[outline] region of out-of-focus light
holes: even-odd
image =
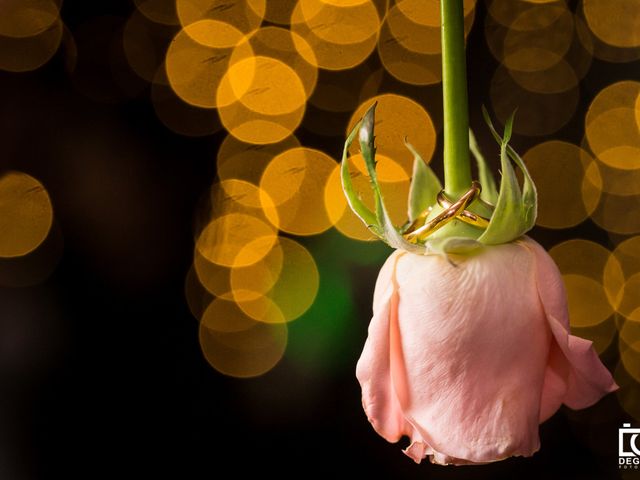
[[[50,60],[59,48],[63,34],[63,23],[58,18],[54,23],[41,32],[33,36],[19,37],[4,36],[0,37],[0,70],[12,72],[23,72],[35,70],[43,65]]]
[[[584,185],[592,185],[588,182],[584,182],[585,170],[594,160],[587,152],[575,145],[566,142],[556,141],[549,141],[537,145],[526,152],[523,157],[528,169],[534,180],[539,193],[537,224],[549,228],[567,228],[578,224],[586,219],[595,208],[600,196],[600,191],[594,188],[590,190],[591,196],[586,195]]]
[[[291,15],[291,30],[305,40],[304,44],[295,44],[303,57],[310,46],[319,67],[330,70],[339,70],[351,68],[363,62],[375,48],[378,32],[380,17],[370,2],[352,8],[342,8],[322,3],[318,0],[311,0],[307,2],[298,2]],[[367,11],[365,23],[360,24],[360,19],[352,15],[353,12]],[[350,33],[344,38],[340,38],[343,33],[352,29],[354,33]],[[346,27],[353,24],[351,29]]]
[[[567,292],[571,325],[579,327],[590,327],[598,324],[606,320],[614,313],[614,308],[609,301],[603,285],[603,278],[606,264],[612,252],[597,243],[580,239],[572,239],[554,246],[549,252],[563,275]]]
[[[4,0],[2,3],[2,15],[0,15],[0,35],[7,37],[18,38],[33,37],[38,36],[54,26],[59,20],[59,6],[52,0]]]
[[[222,125],[217,114],[214,110],[195,106],[185,102],[167,85],[166,74],[161,66],[155,77],[151,89],[151,99],[157,118],[170,130],[180,135],[192,137],[198,137],[210,135],[222,129]]]
[[[152,82],[157,75],[158,70],[163,64],[166,48],[172,36],[172,28],[154,23],[138,11],[134,11],[126,22],[122,34],[122,44],[128,64],[135,73],[148,82]]]
[[[139,12],[153,22],[166,25],[177,25],[179,22],[176,9],[176,0],[133,0]]]
[[[239,2],[234,2],[226,4],[212,5],[211,0],[175,0],[178,18],[181,24],[184,28],[196,22],[203,20],[210,20],[228,24],[244,34],[248,33],[259,27],[263,19],[266,8],[267,0],[247,0]]]
[[[260,187],[274,203],[278,212],[278,225],[280,230],[298,235],[311,235],[320,233],[331,227],[332,223],[325,210],[324,197],[324,191],[325,185],[336,164],[334,160],[323,152],[313,149],[298,147],[286,151],[274,157],[264,171],[260,183]]]
[[[200,28],[198,23],[187,26],[176,35],[170,44],[166,54],[165,63],[167,77],[173,89],[180,98],[191,105],[206,108],[214,108],[218,106],[216,92],[223,77],[227,72],[230,66],[229,61],[233,45],[225,47],[214,47],[207,45],[216,43],[216,30]],[[200,41],[197,41],[189,34],[189,30],[195,30]],[[243,38],[242,33],[238,30],[235,36],[239,41]],[[253,74],[252,72],[247,82],[251,82]],[[235,27],[229,26],[229,30]]]
[[[246,35],[235,47],[230,60],[230,64],[234,65],[253,56],[264,57],[274,59],[291,68],[302,83],[307,98],[311,96],[316,86],[318,75],[317,63],[313,50],[302,37],[287,29],[278,27],[268,26],[254,31]],[[282,81],[283,72],[278,72],[278,63],[270,63],[262,67],[254,66],[247,72],[249,80],[255,75],[262,75],[271,77],[273,83]],[[235,86],[234,91],[240,98],[245,91]],[[251,88],[261,90],[265,88],[254,81]],[[239,78],[232,78],[231,80],[238,84]],[[256,59],[250,60],[255,63]],[[270,113],[278,113],[274,111]]]
[[[514,81],[506,68],[502,65],[497,68],[491,81],[490,92],[491,101],[495,114],[503,124],[516,109],[518,113],[513,126],[514,133],[530,136],[537,136],[548,135],[556,132],[566,125],[573,116],[579,103],[579,87],[572,88],[566,91],[550,94],[539,94],[526,90]]]
[[[258,321],[249,317],[232,302],[219,299],[215,299],[208,307],[203,316],[200,324],[199,333],[200,346],[205,358],[212,367],[224,374],[235,377],[246,378],[259,376],[271,370],[280,360],[284,354],[287,343],[287,326],[283,323],[267,323]]]
[[[0,257],[9,258],[27,255],[38,247],[45,239],[49,233],[53,220],[53,210],[49,196],[45,188],[39,181],[27,174],[20,172],[11,171],[0,176]]]
[[[243,180],[258,185],[264,171],[274,157],[290,149],[299,147],[300,143],[295,136],[289,136],[280,142],[264,145],[257,145],[243,142],[237,139],[233,135],[228,135],[224,140],[218,150],[216,161],[216,171],[220,180],[233,179]]]
[[[640,4],[626,0],[583,0],[583,11],[590,29],[599,39],[608,44],[618,47],[636,47],[640,46]]]
[[[392,159],[406,171],[409,177],[412,173],[414,155],[405,147],[405,140],[412,144],[426,162],[430,161],[435,150],[436,142],[436,131],[430,115],[422,106],[410,98],[395,94],[384,94],[366,100],[362,103],[352,116],[347,130],[350,131],[373,103],[377,101],[375,130],[377,153]],[[354,153],[358,146],[354,144],[351,149]]]

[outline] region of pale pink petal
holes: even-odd
[[[618,387],[610,373],[602,363],[592,346],[592,342],[569,334],[562,324],[553,317],[549,315],[548,320],[556,342],[562,351],[570,366],[567,390],[563,403],[572,409],[581,409],[593,405],[605,395],[618,389]]]
[[[390,338],[389,334],[391,317],[397,316],[397,293],[394,288],[393,277],[397,254],[393,254],[386,262],[377,281],[374,296],[374,313],[369,326],[367,340],[356,368],[356,375],[362,387],[362,400],[364,409],[370,422],[378,434],[390,442],[396,442],[404,435],[410,435],[412,430],[405,420],[392,383],[390,362],[391,354]],[[392,299],[394,304],[392,310]]]
[[[542,397],[541,422],[552,415],[563,403],[574,409],[585,408],[592,405],[605,395],[618,388],[610,373],[600,360],[590,341],[570,335],[567,302],[561,274],[548,253],[536,242],[527,238],[522,243],[532,250],[536,256],[537,270],[537,287],[554,340],[551,350]]]
[[[507,244],[484,249],[476,255],[454,259],[454,264],[439,256],[420,256],[407,254],[399,259],[396,274],[400,295],[398,319],[407,395],[398,397],[408,423],[416,428],[424,443],[433,449],[432,461],[440,463],[481,463],[498,460],[515,455],[531,455],[539,448],[538,429],[540,394],[542,387],[550,337],[535,286],[535,263],[530,251],[518,244]]]
[[[540,423],[544,422],[554,414],[561,406],[566,395],[567,389],[567,381],[569,374],[569,367],[564,354],[557,342],[551,342],[541,398],[540,416],[539,419]]]

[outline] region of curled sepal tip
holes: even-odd
[[[380,238],[393,248],[400,249],[422,254],[427,253],[427,248],[423,245],[414,245],[405,240],[398,229],[393,223],[385,206],[383,196],[377,178],[376,170],[374,133],[375,111],[376,103],[366,113],[362,120],[351,131],[344,146],[341,167],[341,176],[343,189],[349,205],[354,212],[376,236]],[[370,179],[375,205],[375,212],[371,211],[364,203],[354,189],[348,165],[348,151],[357,133],[359,138],[361,150]]]
[[[500,156],[502,177],[494,212],[488,227],[478,239],[483,244],[492,245],[510,242],[522,236],[534,226],[537,214],[537,195],[535,185],[522,159],[509,144],[512,131],[513,119],[515,112],[507,119],[503,136],[498,134],[492,123],[487,110],[483,106],[483,115],[494,137],[500,146]],[[512,160],[523,173],[523,187],[520,187],[515,171],[512,165]]]

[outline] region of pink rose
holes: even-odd
[[[485,247],[475,253],[464,256],[418,255],[397,250],[387,260],[378,277],[368,338],[357,366],[357,376],[362,388],[363,407],[374,429],[389,442],[396,442],[406,434],[412,441],[405,453],[417,462],[428,456],[432,462],[442,464],[461,464],[493,462],[512,456],[530,456],[540,448],[538,425],[554,414],[563,403],[574,410],[587,407],[618,388],[608,370],[603,366],[589,341],[570,335],[566,297],[560,273],[551,258],[539,244],[525,236],[512,243]]]

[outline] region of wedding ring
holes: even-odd
[[[475,199],[479,196],[481,189],[479,182],[473,181],[470,189],[461,196],[459,200],[454,203],[449,203],[448,208],[442,205],[445,210],[416,229],[419,219],[425,220],[428,215],[429,211],[423,212],[412,224],[404,235],[407,241],[414,243],[425,240],[430,235],[453,220],[462,216],[466,211],[466,207]],[[468,212],[478,218],[487,219]]]
[[[490,220],[485,217],[479,215],[467,210],[465,210],[458,215],[458,219],[468,224],[481,228],[487,228]],[[453,204],[445,195],[444,191],[440,191],[437,197],[437,201],[440,206],[446,209],[450,208]]]

